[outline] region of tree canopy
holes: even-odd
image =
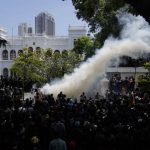
[[[139,78],[138,85],[140,88],[142,92],[146,92],[150,93],[150,62],[146,62],[144,66],[146,70],[147,68],[148,71],[149,72],[144,75],[140,75]]]
[[[73,50],[77,53],[82,55],[83,53],[85,56],[85,60],[95,54],[95,45],[96,47],[94,39],[90,38],[92,37],[84,36],[83,36],[79,37],[79,38],[75,40],[74,45],[74,46]]]
[[[121,27],[118,22],[118,20],[116,16],[117,13],[120,8],[125,6],[126,4],[124,0],[119,0],[121,1],[115,0],[76,0],[72,0],[72,2],[76,10],[76,14],[78,18],[83,20],[87,22],[89,26],[91,32],[97,33],[96,36],[97,39],[103,43],[106,38],[111,34],[116,37],[117,36],[118,36],[121,29]],[[127,7],[125,8],[129,11],[130,10],[129,7]]]
[[[71,73],[76,65],[80,62],[80,60],[79,56],[75,52],[71,51],[64,50],[62,53],[59,51],[58,50],[53,52],[53,50],[49,48],[50,49],[45,50],[41,49],[36,50],[32,52],[27,49],[24,49],[22,53],[15,59],[14,63],[11,68],[12,71],[18,76],[22,77],[25,82],[29,82],[30,81],[40,83],[42,83],[50,81],[51,78],[59,78],[63,76],[63,75],[67,73]]]
[[[44,63],[43,61],[39,61],[41,60],[41,56],[39,56],[37,52],[31,52],[27,50],[29,49],[25,49],[24,48],[23,53],[20,54],[19,57],[16,58],[11,68],[12,71],[17,75],[24,78],[24,80],[28,80],[37,81],[39,82],[46,81],[46,78],[44,74],[45,70],[44,72]]]

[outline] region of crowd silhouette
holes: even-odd
[[[22,86],[20,78],[6,78],[1,75],[0,84],[0,149],[3,150],[127,150],[136,150],[147,149],[150,145],[149,141],[150,139],[150,97],[149,93],[141,93],[138,87],[137,88],[133,77],[127,77],[124,79],[117,75],[113,75],[109,82],[109,88],[106,92],[105,96],[102,96],[100,92],[94,93],[94,96],[89,97],[85,91],[77,98],[69,98],[61,90],[56,99],[53,97],[53,93],[48,95],[44,95],[37,89],[34,90],[34,98],[27,98],[23,101],[22,94]]]

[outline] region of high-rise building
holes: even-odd
[[[32,28],[29,24],[25,23],[21,23],[18,27],[18,34],[19,36],[32,35]]]
[[[55,23],[54,19],[51,14],[50,14],[47,12],[42,12],[36,16],[35,19],[35,34],[38,35],[43,35],[54,36],[55,34]]]
[[[33,33],[32,27],[30,25],[28,28],[28,35],[32,35]]]

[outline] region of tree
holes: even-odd
[[[60,53],[61,52],[57,51],[51,53],[49,49],[48,51],[45,52],[46,57],[45,58],[45,64],[46,64],[45,66],[47,74],[47,77],[48,79],[59,78],[63,76],[65,74],[71,73],[76,65],[80,62],[80,58],[79,58],[78,54],[74,53],[76,52],[70,51],[65,50]]]
[[[85,59],[89,58],[90,57],[95,54],[95,51],[94,42],[92,38],[87,36],[82,36],[80,37],[76,40],[75,41],[73,50],[77,53],[81,55],[84,54],[85,54]]]
[[[69,51],[68,52],[68,56],[65,60],[66,66],[66,71],[64,72],[68,73],[72,73],[75,67],[76,67],[80,64],[81,60],[81,56],[80,58],[79,54],[72,50],[71,50]]]
[[[59,50],[57,50],[53,52],[50,48],[46,50],[40,49],[36,50],[32,52],[31,53],[28,49],[24,49],[23,53],[20,54],[18,58],[15,59],[14,63],[11,68],[12,72],[14,72],[17,76],[22,77],[23,82],[25,85],[30,82],[35,83],[41,84],[49,81],[54,78],[61,78],[64,74],[71,73],[76,65],[81,61],[77,54],[75,52],[66,50],[61,53]]]
[[[68,69],[69,65],[68,67],[69,62],[68,64],[69,60],[68,57],[69,59],[68,55],[69,57],[69,52],[67,50],[63,50],[62,53],[61,57],[62,55],[62,73],[63,75],[67,73],[68,73]]]
[[[60,51],[56,50],[53,54],[51,60],[52,63],[51,68],[51,72],[52,78],[58,77],[56,78],[58,78],[62,77],[62,73],[61,68],[62,67],[61,60],[62,59]]]
[[[14,72],[17,76],[22,77],[22,79],[24,83],[25,84],[26,84],[32,81],[32,82],[36,82],[40,83],[45,81],[47,80],[46,76],[45,71],[44,61],[42,59],[42,55],[36,52],[37,51],[31,52],[27,50],[29,49],[25,49],[24,48],[23,53],[20,54],[19,57],[16,58],[11,68],[12,72]]]
[[[91,33],[96,31],[96,39],[102,43],[98,46],[102,46],[106,38],[111,34],[116,37],[118,36],[120,32],[122,27],[118,24],[118,20],[116,17],[117,12],[120,8],[128,5],[128,7],[126,7],[126,10],[135,14],[139,14],[142,16],[150,23],[150,17],[149,13],[150,7],[150,1],[148,0],[72,0],[72,4],[73,4],[76,10],[76,14],[78,19],[81,19],[87,22],[90,28]],[[64,1],[66,0],[61,0]]]
[[[53,52],[51,48],[48,48],[45,53],[45,57],[47,57],[51,58],[52,56],[52,54]]]
[[[125,1],[123,0],[83,0],[72,0],[72,2],[76,10],[76,14],[78,18],[83,20],[87,22],[90,28],[90,31],[98,34],[95,35],[97,40],[100,41],[101,45],[98,46],[102,46],[106,38],[111,34],[116,37],[118,36],[121,30],[122,26],[119,24],[118,19],[116,16],[116,15],[121,7],[127,6]],[[126,11],[132,11],[131,7],[126,7]]]
[[[147,68],[148,71],[149,72],[144,75],[140,75],[138,79],[138,85],[141,90],[141,92],[144,92],[142,93],[146,92],[150,93],[150,62],[146,62],[144,66],[146,70]]]
[[[148,70],[150,74],[150,62],[146,62],[145,64],[145,68],[148,69]]]

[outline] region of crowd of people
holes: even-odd
[[[116,74],[112,75],[112,76],[109,82],[109,90],[113,92],[114,94],[118,95],[123,93],[124,94],[128,92],[134,92],[134,91],[136,88],[135,80],[133,76],[127,77],[124,78],[126,79],[122,79],[120,75],[119,74]]]
[[[15,81],[6,79],[1,76],[0,83],[0,149],[3,150],[127,150],[136,150],[147,149],[150,145],[149,141],[150,139],[150,97],[149,93],[140,93],[140,90],[135,85],[134,77],[129,77],[123,80],[118,76],[112,76],[109,83],[109,88],[106,92],[106,96],[102,96],[99,91],[91,97],[88,97],[86,92],[81,93],[80,98],[70,98],[62,92],[58,94],[56,100],[52,94],[48,95],[44,95],[37,89],[35,89],[35,95],[34,99],[30,98],[22,99],[22,87],[19,83],[20,78]]]

